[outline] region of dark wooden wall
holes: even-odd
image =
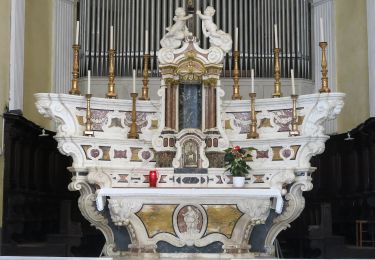
[[[349,243],[355,244],[355,221],[360,219],[365,220],[373,219],[375,215],[375,207],[374,203],[375,197],[375,118],[370,118],[354,129],[350,131],[350,135],[353,139],[350,140],[347,133],[332,136],[327,142],[325,153],[312,159],[312,164],[318,168],[314,175],[314,189],[306,195],[308,206],[325,202],[330,203],[332,210],[332,223],[333,233],[339,235],[343,235]]]
[[[311,244],[313,237],[312,232],[308,229],[313,225],[322,225],[323,222],[331,224],[331,227],[326,227],[320,234],[326,237],[340,236],[344,244],[355,245],[356,241],[355,220],[375,220],[375,118],[370,118],[362,124],[349,132],[353,139],[348,139],[348,133],[333,135],[326,143],[326,148],[323,154],[312,158],[311,164],[318,168],[313,174],[313,190],[304,193],[306,200],[306,206],[300,218],[293,222],[291,228],[280,235],[279,239],[284,242],[284,245],[287,251],[291,251],[290,257],[316,257],[320,254],[315,252]],[[322,216],[321,205],[329,205],[331,209],[331,216]]]
[[[1,255],[49,255],[54,256],[89,255],[82,246],[88,238],[90,233],[99,234],[95,230],[87,229],[88,223],[80,214],[77,205],[78,192],[71,192],[67,189],[71,176],[67,169],[72,163],[71,158],[60,154],[57,148],[57,143],[54,139],[55,132],[46,131],[47,136],[40,136],[42,129],[21,115],[13,113],[5,113],[5,138],[4,195],[3,221]],[[93,256],[99,256],[101,246],[97,246],[92,252]],[[77,252],[72,254],[72,249]]]

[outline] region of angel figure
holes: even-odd
[[[228,52],[231,49],[232,45],[232,39],[230,35],[221,30],[218,30],[217,26],[213,21],[213,16],[215,13],[215,9],[211,6],[207,6],[203,15],[199,9],[196,13],[202,21],[202,30],[205,37],[209,37],[209,40],[212,46],[215,46],[221,48],[224,52]]]
[[[171,48],[175,49],[180,47],[181,45],[181,41],[187,36],[189,36],[193,34],[187,30],[186,21],[192,17],[192,13],[186,16],[186,13],[184,9],[180,7],[178,7],[175,11],[175,15],[173,19],[176,23],[165,29],[168,31],[161,40],[160,43],[163,48]]]

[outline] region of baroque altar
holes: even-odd
[[[296,99],[281,96],[272,98],[244,100],[239,99],[223,100],[225,92],[220,83],[224,56],[232,48],[231,36],[219,29],[212,21],[214,10],[208,7],[203,13],[197,12],[202,21],[202,27],[211,44],[210,49],[202,49],[197,38],[186,28],[186,21],[192,17],[181,8],[176,9],[175,24],[168,28],[161,45],[158,55],[161,78],[158,93],[159,99],[153,100],[144,99],[136,100],[136,93],[132,93],[133,100],[98,97],[50,93],[35,93],[37,107],[40,113],[52,119],[58,124],[56,138],[60,152],[73,157],[73,164],[69,169],[72,173],[71,191],[80,191],[78,204],[83,216],[105,235],[104,254],[110,256],[139,255],[162,256],[181,253],[226,257],[243,257],[272,256],[274,252],[274,242],[278,234],[300,215],[304,207],[303,192],[313,189],[312,176],[314,169],[310,164],[311,157],[324,151],[324,143],[329,137],[324,134],[323,123],[328,119],[335,119],[342,109],[344,94],[325,92],[300,96]],[[252,166],[243,188],[232,188],[232,177],[225,171],[223,150],[233,145],[245,148],[254,147],[247,165]],[[157,188],[149,188],[149,172],[155,168],[158,173]],[[142,95],[148,92],[142,89]]]

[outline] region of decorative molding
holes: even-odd
[[[25,24],[25,0],[12,0],[11,3],[11,31],[10,54],[10,79],[9,102],[9,110],[23,109],[23,86],[24,64],[24,46]]]
[[[72,72],[72,65],[73,59],[72,50],[75,14],[75,1],[71,0],[55,0],[54,3],[54,19],[53,36],[54,34],[53,43],[53,74],[54,92],[59,93],[68,93],[70,87],[70,83]]]
[[[334,0],[312,0],[312,11],[313,33],[312,37],[313,43],[313,53],[314,51],[313,60],[313,78],[315,81],[315,93],[320,89],[321,81],[321,49],[318,44],[320,37],[320,17],[323,17],[324,35],[325,39],[328,43],[327,52],[327,63],[328,75],[329,87],[333,93],[337,91],[336,82],[336,51],[335,28],[334,17],[335,19],[334,8]],[[337,120],[328,120],[324,123],[325,133],[328,134],[332,134],[337,132]]]
[[[265,98],[272,98],[274,79],[272,78],[255,78],[255,90],[257,93],[257,100]],[[118,95],[118,99],[129,99],[130,94],[132,91],[132,77],[116,77],[115,81],[116,87],[116,91]],[[94,97],[105,97],[106,90],[102,87],[107,85],[108,81],[107,77],[91,77],[91,91]],[[295,79],[296,94],[301,95],[316,93],[313,80],[301,79]],[[149,95],[152,100],[159,100],[161,96],[157,93],[164,83],[158,77],[149,77]],[[233,78],[220,78],[220,86],[225,93],[220,98],[223,100],[231,100],[231,93],[233,82]],[[248,100],[249,98],[250,87],[246,87],[251,85],[251,78],[241,77],[239,80],[239,84],[244,87],[240,87],[240,93],[243,97],[243,100]],[[284,97],[288,97],[291,93],[291,80],[287,78],[281,78],[282,90]],[[82,93],[86,93],[88,84],[87,77],[81,77],[79,80],[80,89]],[[136,88],[139,92],[142,85],[142,78],[138,77],[136,80]]]
[[[368,49],[369,83],[369,95],[370,113],[370,117],[374,117],[375,115],[375,27],[373,26],[375,23],[375,1],[371,0],[367,0],[367,23],[368,45]]]

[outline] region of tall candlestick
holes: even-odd
[[[234,49],[236,51],[238,51],[238,27],[236,27],[235,30],[235,37],[234,46],[235,44]]]
[[[291,69],[291,76],[292,90],[292,95],[295,95],[295,88],[294,75],[294,71],[295,70]]]
[[[91,94],[91,70],[88,70],[88,83],[87,94]]]
[[[145,54],[149,54],[149,50],[148,39],[148,30],[145,30]]]
[[[254,86],[254,69],[251,69],[251,93],[255,93]]]
[[[298,95],[293,95],[295,94],[291,95],[292,103],[292,116],[291,129],[289,132],[289,136],[299,136],[300,134],[299,130],[298,129],[298,122],[297,105],[297,101]]]
[[[113,49],[113,26],[111,26],[110,29],[110,49]]]
[[[250,114],[250,121],[251,119],[249,133],[247,134],[247,138],[250,139],[254,139],[259,138],[259,134],[257,132],[257,120],[256,116],[255,105],[256,93],[253,92],[249,94],[251,103],[250,109],[251,107]]]
[[[79,21],[77,21],[76,24],[76,31],[75,44],[78,45],[79,39]]]
[[[133,92],[131,93],[136,93],[136,71],[137,70],[133,69]]]
[[[275,48],[279,48],[278,45],[278,33],[277,24],[274,24],[274,28],[275,40]]]
[[[323,19],[324,18],[320,17],[320,42],[324,42],[325,41],[324,38],[324,34],[323,23]]]

